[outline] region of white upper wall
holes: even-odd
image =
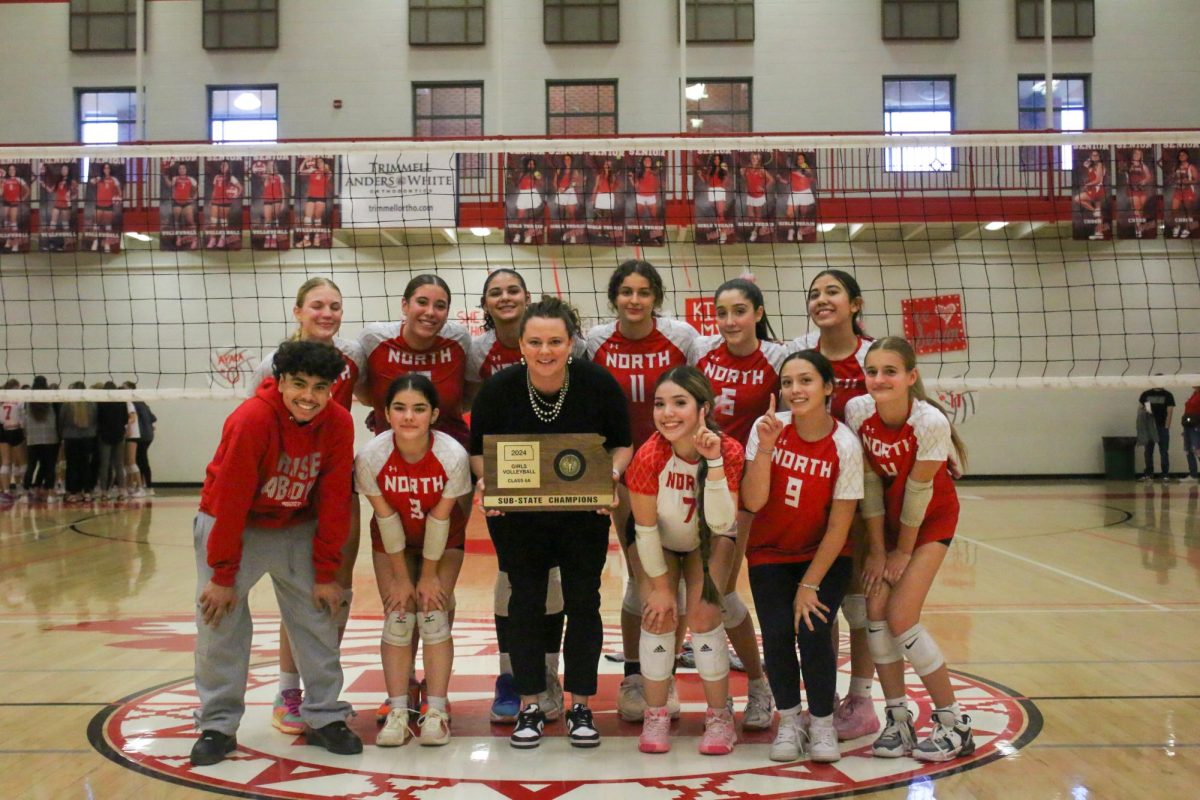
[[[194,140],[207,138],[207,84],[279,84],[280,137],[405,137],[412,133],[411,81],[484,80],[486,132],[491,135],[545,134],[545,79],[618,79],[619,129],[622,133],[666,133],[678,130],[679,51],[674,0],[621,0],[621,42],[616,45],[543,45],[541,0],[490,0],[486,46],[413,48],[407,44],[407,3],[396,0],[281,0],[279,49],[267,51],[205,51],[201,45],[201,0],[152,0],[147,7],[148,45],[145,62],[147,137],[153,140]],[[955,74],[956,118],[959,130],[1015,129],[1017,74],[1044,71],[1042,42],[1015,39],[1015,0],[960,0],[960,39],[950,42],[884,42],[880,35],[880,0],[756,0],[756,40],[750,44],[691,45],[686,52],[691,77],[752,77],[755,131],[874,131],[882,128],[882,76],[886,74]],[[1055,72],[1091,74],[1091,124],[1098,128],[1193,127],[1200,107],[1200,62],[1193,58],[1195,30],[1200,29],[1200,2],[1193,0],[1096,0],[1096,38],[1055,42]],[[0,5],[0,47],[9,66],[0,87],[5,122],[0,137],[3,142],[71,142],[76,138],[74,90],[135,84],[133,54],[72,54],[68,47],[68,2],[7,2]]]

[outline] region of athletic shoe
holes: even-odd
[[[769,757],[772,761],[783,762],[791,762],[799,760],[806,754],[808,745],[808,736],[807,732],[800,723],[799,715],[780,716],[777,732],[769,752]]]
[[[869,698],[850,695],[834,708],[834,726],[837,732],[839,740],[850,740],[875,733],[882,726],[875,712],[873,701]]]
[[[902,708],[890,707],[885,709],[887,723],[873,745],[873,755],[877,757],[894,758],[911,754],[916,744],[916,736],[911,713],[907,707]]]
[[[546,673],[546,690],[538,694],[537,703],[542,710],[548,722],[556,721],[562,716],[564,703],[563,696],[563,689],[557,673],[547,668]]]
[[[191,764],[195,766],[207,766],[216,764],[224,760],[225,756],[234,751],[237,746],[236,737],[212,730],[205,730],[193,746],[190,753]]]
[[[838,743],[838,735],[836,729],[831,722],[824,725],[814,723],[808,731],[810,741],[809,752],[811,760],[818,763],[832,763],[840,760],[841,755]]]
[[[434,708],[428,708],[420,718],[419,722],[420,730],[419,744],[423,746],[441,746],[449,743],[451,737],[449,723],[449,717],[444,711]]]
[[[409,716],[406,710],[397,709],[388,713],[385,718],[384,726],[376,736],[376,745],[380,747],[397,747],[405,745],[412,737],[412,732],[409,726]]]
[[[643,729],[639,737],[639,750],[644,753],[665,753],[670,751],[670,731],[671,717],[666,707],[656,709],[648,707],[645,712],[643,723]]]
[[[1153,478],[1151,475],[1147,474],[1139,477],[1137,480],[1142,483],[1147,483],[1152,482]]]
[[[745,666],[743,661],[731,647],[729,653],[729,663],[731,671],[746,672]]]
[[[384,724],[387,720],[391,711],[391,706],[390,699],[386,698],[379,706],[376,711],[376,723],[380,725]]]
[[[305,734],[307,744],[320,747],[331,753],[339,755],[353,755],[361,753],[363,748],[361,740],[341,719],[327,724],[319,728],[309,728]]]
[[[681,711],[677,690],[675,675],[669,677],[668,686],[668,693],[666,707],[671,719],[678,719]]]
[[[1170,476],[1166,475],[1165,475],[1161,477],[1161,482],[1164,484],[1168,484],[1172,483],[1172,480]]]
[[[775,707],[773,697],[768,686],[764,683],[757,687],[751,684],[746,705],[743,714],[743,729],[755,731],[769,729],[773,723]]]
[[[135,498],[143,498],[147,496],[146,491],[140,487],[131,490],[128,497]]]
[[[300,708],[302,700],[302,689],[287,689],[276,695],[273,706],[272,719],[272,725],[281,732],[288,735],[298,735],[304,732],[305,725],[300,715]]]
[[[536,748],[540,743],[545,725],[545,718],[537,704],[528,704],[517,716],[516,727],[510,737],[510,745],[515,748],[522,749]]]
[[[622,720],[629,722],[637,722],[642,720],[647,706],[644,693],[643,676],[639,674],[625,676],[620,685],[617,703],[617,709]]]
[[[514,679],[511,674],[502,674],[497,677],[495,684],[494,697],[490,714],[490,720],[495,723],[514,723],[520,710],[520,696],[516,693]]]
[[[708,708],[706,713],[704,733],[699,744],[699,753],[706,755],[727,755],[733,751],[737,736],[732,715],[727,708],[719,709]]]
[[[592,712],[590,708],[579,703],[575,703],[566,715],[566,726],[569,736],[571,746],[585,748],[597,747],[600,743],[600,735],[594,725]]]
[[[930,762],[943,762],[952,760],[957,757],[971,755],[975,750],[970,717],[965,715],[948,725],[946,723],[953,719],[949,713],[935,711],[933,715],[933,727],[929,737],[923,740],[913,748],[912,755],[915,759]],[[943,716],[950,717],[950,720],[942,720]]]

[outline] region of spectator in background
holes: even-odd
[[[66,499],[68,503],[77,503],[86,499],[90,500],[92,488],[95,484],[94,465],[95,441],[97,433],[97,404],[88,400],[61,404],[59,411],[59,424],[66,456]],[[68,387],[74,390],[84,390],[87,386],[81,381],[76,381]]]
[[[154,496],[155,492],[152,483],[151,469],[148,459],[148,450],[154,438],[154,426],[157,419],[145,401],[134,401],[133,405],[137,415],[140,433],[140,438],[137,444],[135,461],[137,467],[140,471],[143,491],[145,496]]]
[[[129,498],[145,497],[140,470],[136,460],[137,449],[141,439],[140,420],[133,401],[126,401],[127,419],[123,457],[126,482],[124,486]],[[120,388],[126,390],[136,390],[136,384],[131,381],[125,381]]]
[[[1141,393],[1138,403],[1153,417],[1156,429],[1161,468],[1160,480],[1164,483],[1170,483],[1169,460],[1169,430],[1175,405],[1175,400],[1171,392],[1162,388],[1154,388]],[[1145,465],[1145,473],[1139,480],[1143,482],[1153,481],[1153,462],[1154,442],[1147,442],[1144,449]]]
[[[1185,404],[1182,422],[1184,447],[1188,465],[1190,479],[1195,482],[1200,482],[1200,475],[1197,464],[1197,453],[1200,449],[1200,386],[1196,386]]]
[[[98,429],[97,434],[99,453],[97,490],[102,497],[113,500],[123,497],[124,471],[124,442],[126,430],[132,415],[124,401],[110,401],[98,403]],[[115,383],[109,379],[99,388],[110,390],[118,389]]]
[[[54,493],[55,469],[59,440],[57,421],[52,404],[47,402],[32,402],[27,404],[27,414],[25,426],[25,433],[29,456],[24,481],[25,490],[33,492],[33,500],[52,502],[59,498]],[[50,389],[46,377],[38,375],[34,378],[32,389],[36,391]]]

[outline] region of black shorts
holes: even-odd
[[[172,205],[174,209],[184,209],[188,208],[192,206],[192,201],[182,202],[175,201]]]
[[[0,429],[0,444],[6,444],[15,447],[24,443],[25,438],[23,429],[18,428],[16,429]]]

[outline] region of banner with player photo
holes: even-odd
[[[666,155],[664,151],[639,151],[627,153],[625,161],[632,206],[628,211],[626,222],[628,237],[631,243],[646,246],[660,246],[664,244],[666,232],[666,210],[665,175]]]
[[[1200,147],[1185,147],[1174,146],[1162,148],[1163,187],[1165,238],[1195,238],[1200,232],[1200,223],[1197,218],[1197,192],[1200,181],[1200,169],[1196,165],[1196,160],[1200,155]]]
[[[291,238],[291,218],[288,188],[291,184],[291,163],[289,158],[256,158],[251,159],[250,192],[250,210],[251,244],[253,250],[286,250],[290,248]]]
[[[120,251],[123,231],[123,212],[126,175],[126,165],[124,161],[114,162],[91,160],[89,164],[84,199],[84,213],[81,249],[99,252],[116,253]]]
[[[203,217],[204,239],[204,250],[237,251],[242,249],[242,228],[245,164],[241,158],[223,159],[210,158],[205,160],[204,196],[205,206]]]
[[[728,244],[736,239],[736,229],[733,221],[735,182],[733,153],[727,152],[694,152],[693,157],[693,170],[694,234],[696,244]]]
[[[26,253],[30,251],[31,234],[31,188],[33,169],[32,161],[24,159],[6,161],[0,164],[2,195],[2,228],[0,228],[0,251],[14,253]]]
[[[774,162],[774,153],[767,151],[751,151],[733,153],[737,168],[735,224],[740,241],[754,243],[775,241],[776,229],[776,203],[775,180],[770,170]]]
[[[1109,174],[1110,156],[1107,148],[1084,148],[1072,148],[1072,238],[1076,240],[1107,240],[1112,238],[1111,213],[1111,178]]]
[[[585,157],[581,154],[555,154],[546,157],[546,164],[549,174],[548,192],[545,196],[550,218],[547,240],[549,244],[585,244],[587,239],[585,201],[588,180]]]
[[[160,249],[164,251],[183,251],[199,249],[200,240],[199,179],[199,160],[195,158],[176,159],[163,157],[160,168]]]
[[[543,154],[508,154],[506,158],[505,183],[505,243],[543,245],[546,240],[546,195],[549,188],[546,168],[551,159]]]
[[[816,241],[818,208],[816,196],[819,184],[816,168],[817,160],[815,151],[776,151],[773,158],[773,172],[776,188],[776,199],[777,241],[812,243]]]
[[[298,158],[296,171],[295,212],[297,219],[293,227],[293,243],[296,248],[332,248],[333,229],[335,174],[336,159],[332,156],[325,155]]]
[[[608,152],[588,155],[591,167],[589,174],[590,182],[586,200],[588,240],[591,244],[619,245],[625,242],[628,199],[624,153]]]
[[[39,167],[39,250],[46,252],[72,252],[76,250],[78,230],[78,211],[80,163],[76,161],[43,161]]]
[[[1116,191],[1115,232],[1118,239],[1152,239],[1157,237],[1158,219],[1158,184],[1154,147],[1117,147],[1116,152]]]

